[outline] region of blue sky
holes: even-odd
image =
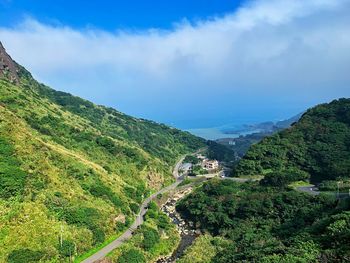
[[[61,23],[76,28],[82,28],[89,26],[99,28],[106,30],[113,31],[119,28],[134,29],[163,28],[167,29],[172,27],[174,23],[178,22],[185,18],[191,21],[212,16],[220,16],[233,11],[238,7],[241,1],[235,0],[179,0],[175,1],[159,0],[130,0],[126,1],[100,0],[85,1],[79,0],[72,1],[64,0],[51,1],[43,0],[0,0],[1,5],[0,10],[1,10],[0,23],[4,26],[12,26],[27,16],[35,17],[42,22],[51,23]]]
[[[13,58],[32,72],[34,77],[56,89],[67,91],[98,103],[114,107],[125,113],[166,123],[182,128],[196,128],[218,126],[228,123],[245,123],[288,118],[313,105],[341,97],[350,97],[350,77],[348,73],[350,66],[350,0],[265,0],[235,1],[216,0],[174,1],[32,1],[0,0],[0,39]]]

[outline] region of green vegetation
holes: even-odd
[[[179,187],[184,186],[190,184],[197,184],[207,180],[206,178],[196,177],[187,177],[177,186]]]
[[[28,249],[19,249],[13,251],[8,255],[7,262],[12,263],[21,263],[36,262],[40,261],[43,257],[44,255],[43,253],[39,251],[35,251]]]
[[[277,172],[291,169],[304,171],[310,175],[311,182],[320,182],[324,180],[334,180],[340,178],[345,179],[349,177],[350,169],[350,99],[339,99],[327,104],[323,104],[310,109],[303,115],[299,121],[290,128],[280,132],[270,137],[263,139],[260,143],[253,145],[234,170],[234,176],[265,174],[269,172]]]
[[[193,168],[192,169],[189,173],[189,176],[194,176],[208,174],[208,171],[205,169],[200,165],[195,165],[191,167]]]
[[[201,229],[208,232],[215,237],[225,240],[227,242],[206,242],[208,253],[204,262],[310,262],[347,262],[350,258],[350,203],[349,199],[338,201],[333,197],[325,195],[314,196],[281,187],[261,186],[257,183],[253,182],[241,184],[231,181],[212,180],[206,183],[179,202],[177,208],[187,219],[192,221]],[[185,260],[190,255],[194,256],[193,250],[199,250],[195,243],[194,248],[189,248],[181,262],[191,262]]]
[[[241,184],[230,181],[213,180],[205,183],[178,203],[177,208],[187,220],[192,221],[199,228],[213,236],[198,241],[208,253],[203,252],[196,243],[185,252],[182,262],[189,262],[192,257],[203,255],[203,262],[225,263],[232,262],[350,262],[350,199],[336,200],[335,195],[323,194],[315,196],[293,190],[293,188],[303,184],[309,180],[320,183],[318,188],[325,191],[347,191],[349,187],[350,161],[350,99],[340,99],[327,104],[320,105],[307,111],[298,122],[288,129],[266,138],[251,147],[243,158],[234,169],[234,175],[249,178],[263,176],[261,181]],[[227,242],[213,242],[212,238],[220,238]]]
[[[217,140],[217,142],[231,149],[236,153],[238,157],[242,158],[253,144],[260,142],[263,138],[267,137],[280,130],[280,129],[269,132],[265,131],[262,132],[249,134],[245,135],[241,135],[237,138],[231,139],[221,139]],[[234,144],[231,143],[234,142]]]
[[[159,242],[160,238],[158,233],[157,230],[156,230],[152,228],[144,228],[142,232],[143,236],[143,243],[142,245],[144,250],[149,251]]]
[[[244,156],[249,149],[251,145],[260,142],[264,138],[273,135],[273,134],[290,127],[292,125],[299,120],[302,115],[302,112],[288,119],[276,122],[266,122],[250,125],[250,129],[255,130],[261,130],[251,134],[241,135],[237,138],[230,138],[218,139],[217,142],[228,147],[234,151],[240,158]],[[229,132],[227,134],[236,133],[235,131]]]
[[[146,262],[145,259],[145,258],[142,253],[138,250],[134,249],[130,249],[128,250],[123,252],[119,258],[118,258],[117,262],[120,263],[142,263]]]
[[[198,164],[200,161],[196,156],[192,155],[187,155],[184,160],[183,162],[186,163],[192,163],[194,165]]]
[[[260,182],[262,185],[280,187],[285,187],[293,182],[298,181],[305,181],[309,180],[310,175],[303,171],[295,169],[290,168],[290,169],[280,171],[276,171],[272,172],[266,174],[262,180]]]
[[[63,240],[61,245],[58,246],[59,253],[64,257],[72,257],[70,256],[74,255],[75,247],[76,249],[74,242],[69,240]]]
[[[115,262],[134,262],[125,260],[142,260],[137,262],[153,262],[161,256],[166,256],[172,253],[172,252],[179,242],[179,235],[174,225],[170,221],[166,214],[165,214],[159,210],[155,202],[150,202],[148,211],[145,216],[145,223],[137,230],[136,230],[132,238],[111,253],[108,257]]]
[[[151,193],[173,181],[171,172],[176,160],[184,154],[192,152],[205,146],[205,141],[185,132],[157,123],[128,116],[113,109],[97,105],[66,93],[53,90],[35,81],[25,69],[18,66],[18,82],[12,82],[5,78],[0,79],[0,242],[0,262],[20,262],[21,254],[25,255],[29,260],[38,261],[39,255],[42,262],[68,262],[70,256],[75,259],[117,236],[128,227],[133,220],[143,199]],[[61,228],[64,242],[61,247],[59,241]]]
[[[210,159],[216,160],[224,162],[231,162],[236,160],[236,155],[234,151],[228,147],[226,146],[213,141],[207,141],[207,157]]]
[[[14,156],[15,153],[14,148],[9,142],[9,141],[4,138],[0,138],[0,197],[5,199],[13,197],[21,197],[23,194],[27,177],[26,173],[21,170],[19,166],[21,165],[20,161]]]
[[[221,237],[213,237],[208,234],[199,236],[195,241],[194,244],[187,249],[185,253],[181,258],[181,259],[176,262],[181,263],[210,263],[213,259],[217,253],[221,252],[223,249],[229,242],[225,239]]]
[[[326,191],[337,192],[338,190],[341,192],[349,192],[350,186],[350,181],[348,178],[348,180],[330,181],[324,181],[318,185],[319,190],[322,191]]]

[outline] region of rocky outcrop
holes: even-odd
[[[17,64],[12,59],[7,53],[1,42],[0,43],[0,78],[6,78],[10,80],[11,82],[18,83],[19,81],[18,73],[19,71]]]

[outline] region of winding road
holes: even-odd
[[[299,191],[308,193],[312,195],[319,195],[321,193],[315,185],[309,185],[307,186],[297,187],[298,192]],[[349,193],[339,192],[327,192],[331,194],[332,194],[338,199],[349,198],[350,196],[350,190]]]
[[[143,218],[146,213],[148,209],[149,204],[157,195],[162,194],[174,189],[183,181],[184,177],[179,175],[179,169],[185,157],[184,155],[176,164],[173,170],[173,175],[176,179],[176,182],[166,187],[151,195],[151,196],[144,200],[140,207],[140,211],[137,216],[133,224],[119,237],[106,246],[101,249],[94,254],[80,262],[85,263],[93,263],[102,259],[108,254],[112,251],[120,246],[126,241],[132,237],[133,233],[139,226],[143,224]]]
[[[173,175],[176,179],[175,183],[172,184],[162,189],[148,197],[140,206],[140,210],[136,217],[134,223],[119,237],[106,246],[101,249],[94,254],[89,257],[80,263],[93,263],[103,259],[106,256],[115,249],[122,245],[126,241],[130,239],[133,235],[133,233],[139,226],[143,224],[143,218],[147,211],[149,203],[160,194],[163,194],[169,191],[173,190],[184,180],[184,176],[179,176],[179,170],[182,163],[185,157],[184,155],[176,164],[173,170]],[[313,195],[317,195],[321,193],[317,189],[313,184],[308,186],[298,187],[297,190],[299,191],[306,192]],[[221,180],[230,180],[243,183],[250,180],[252,179],[227,177],[223,176],[217,176]],[[209,179],[213,178],[213,175],[205,175],[201,177]]]

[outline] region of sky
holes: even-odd
[[[184,129],[220,126],[229,123],[249,123],[286,119],[314,105],[342,97],[350,97],[350,0],[216,0],[166,1],[162,0],[88,1],[0,0],[0,40],[13,58],[32,72],[36,79],[56,89],[66,91],[97,103],[113,107],[128,114],[169,124]]]

